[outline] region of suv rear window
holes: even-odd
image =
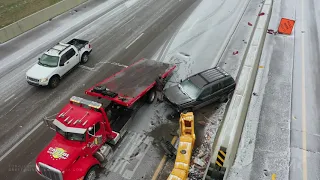
[[[224,82],[223,80],[223,84],[225,87],[231,85],[233,83],[233,79],[231,77],[227,78]]]

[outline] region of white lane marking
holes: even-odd
[[[129,149],[130,141],[131,143],[133,139],[134,140],[138,134],[134,133],[129,140],[129,141],[126,145],[125,147],[117,157],[115,161],[114,161],[109,169],[110,171],[114,171],[115,166],[117,165],[120,159],[120,158],[124,153],[127,149],[128,147]]]
[[[15,96],[15,94],[13,94],[6,99],[3,101],[6,102],[8,101]]]
[[[126,48],[127,49],[133,44],[142,36],[145,34],[143,33],[141,33],[138,37],[131,42]]]
[[[198,17],[197,19],[188,30],[189,31],[191,31],[196,23],[200,20],[199,19]]]
[[[79,65],[80,68],[91,71],[95,71],[95,68],[90,67],[82,65]]]
[[[119,172],[119,174],[122,174],[128,164],[130,164],[128,161],[122,160],[123,163],[121,168]]]
[[[131,172],[131,170],[126,170],[122,177],[127,179],[131,179],[137,169],[141,163],[143,158],[144,158],[146,154],[149,150],[152,145],[151,142],[155,139],[151,137],[147,137],[144,142],[144,144],[147,144],[148,146],[141,156],[139,161]]]
[[[136,149],[138,146],[140,142],[141,144],[142,140],[140,139],[142,139],[140,134],[137,134],[136,138],[128,143],[132,146],[131,147],[128,152],[127,150],[126,153],[125,157],[119,156],[119,161],[120,161],[117,165],[114,170],[114,172],[116,172],[122,167],[127,165],[124,165],[124,162],[129,161],[129,158],[132,154],[135,148]],[[119,172],[120,175],[123,172]]]
[[[127,68],[129,66],[118,63],[114,62],[101,62],[101,63],[115,65],[116,66],[123,67]]]
[[[125,6],[128,8],[129,8],[137,2],[139,0],[127,0],[129,1],[125,2]]]
[[[4,114],[3,113],[0,117],[1,118],[5,116],[9,113],[17,106],[23,101],[26,99],[24,98],[22,99],[17,103],[8,111]]]
[[[303,180],[307,180],[308,175],[307,160],[307,137],[306,132],[307,134],[306,119],[306,95],[305,72],[305,49],[304,45],[305,45],[304,33],[302,33],[301,36],[301,52],[302,74],[302,144],[303,148],[302,153],[302,158],[303,176]],[[302,31],[304,32],[305,25],[304,24],[304,0],[301,0],[301,12],[302,10],[301,17],[302,15],[301,21]]]
[[[130,22],[135,19],[135,16],[134,16],[128,20],[123,24],[122,24],[121,28],[122,27]],[[128,29],[128,31],[129,31],[129,30]]]
[[[0,157],[0,162],[15,149],[26,139],[35,131],[43,124],[43,121],[42,121],[30,131],[19,141],[7,151],[5,151],[7,152]]]

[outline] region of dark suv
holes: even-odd
[[[214,67],[198,73],[182,81],[178,84],[170,87],[164,90],[164,99],[168,102],[179,112],[186,110],[191,111],[198,109],[205,106],[217,101],[224,102],[228,101],[229,94],[233,93],[236,84],[234,79],[225,71],[219,67]]]

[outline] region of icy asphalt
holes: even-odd
[[[232,172],[228,175],[228,180],[245,180],[250,179],[254,180],[271,179],[274,174],[276,179],[287,180],[315,180],[320,179],[319,167],[320,163],[319,147],[320,142],[319,135],[320,129],[319,118],[319,90],[320,84],[318,79],[319,73],[319,8],[320,2],[315,0],[301,1],[282,0],[280,1],[274,1],[273,14],[270,22],[269,29],[277,29],[279,22],[282,17],[296,20],[295,28],[291,35],[267,35],[265,45],[260,64],[264,66],[263,70],[259,70],[261,74],[258,79],[254,91],[258,96],[252,96],[251,103],[239,148],[235,164],[232,168]]]
[[[42,116],[56,114],[72,95],[84,96],[84,90],[108,76],[122,69],[124,65],[129,65],[142,57],[157,59],[167,62],[177,63],[179,66],[177,74],[171,80],[176,81],[198,71],[218,64],[224,68],[236,78],[247,43],[253,29],[246,23],[254,21],[261,4],[261,0],[252,0],[246,10],[248,1],[225,0],[218,3],[207,0],[200,1],[190,0],[179,1],[175,0],[137,0],[121,1],[117,0],[101,1],[92,1],[49,22],[1,46],[0,89],[1,96],[0,121],[1,125],[0,138],[1,147],[0,153],[7,156],[1,156],[1,176],[5,179],[41,179],[34,171],[34,161],[37,154],[49,141],[54,133],[46,128],[41,122]],[[163,104],[155,104],[148,106],[144,106],[129,129],[128,134],[115,149],[114,156],[101,175],[101,179],[151,179],[153,172],[164,154],[152,141],[162,136],[170,141],[170,132],[175,132],[178,127],[177,121],[166,120],[166,115],[171,111]],[[25,72],[34,63],[37,56],[42,52],[61,40],[66,41],[74,37],[90,40],[93,46],[93,52],[89,63],[81,66],[64,79],[56,90],[32,87],[25,82]],[[212,141],[224,111],[225,105],[213,105],[196,112],[196,122],[204,121],[206,125],[196,124],[197,136],[197,147],[201,148],[202,140],[208,139]],[[165,169],[159,179],[166,179],[170,169]],[[206,132],[210,132],[205,138],[201,137]],[[236,51],[240,53],[236,55],[231,54]],[[231,44],[226,48],[226,42]],[[239,17],[243,18],[238,24]],[[169,162],[166,167],[171,167]]]

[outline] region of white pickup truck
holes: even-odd
[[[89,55],[92,50],[90,43],[88,41],[77,39],[73,39],[67,43],[59,43],[47,51],[39,58],[37,63],[30,68],[26,73],[26,78],[27,82],[31,85],[38,86],[49,86],[53,88],[57,87],[62,77],[65,75],[76,66],[81,63],[86,63],[89,59]]]

